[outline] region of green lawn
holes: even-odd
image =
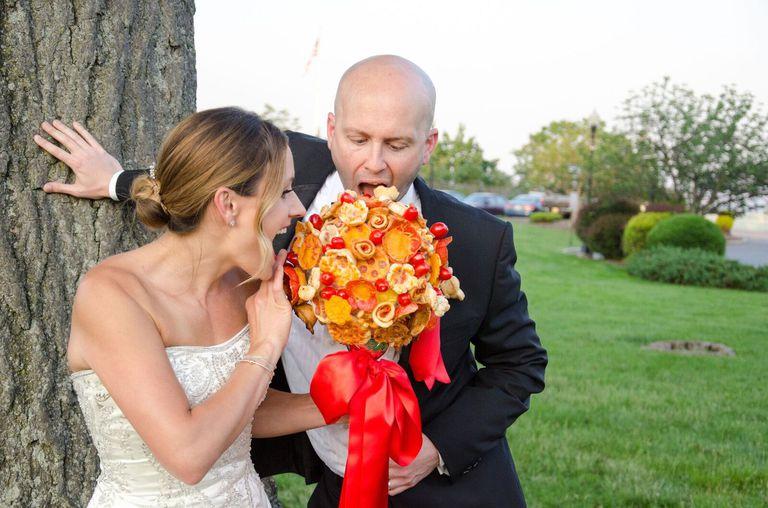
[[[533,398],[531,410],[510,428],[507,433],[529,506],[768,506],[768,294],[676,286],[638,280],[627,275],[621,266],[563,255],[561,251],[569,242],[569,232],[515,221],[515,238],[524,290],[528,296],[531,314],[550,357],[545,392]],[[642,345],[658,340],[705,340],[725,343],[736,351],[736,357],[679,356],[642,349]],[[278,478],[285,507],[304,506],[310,490],[293,474]]]

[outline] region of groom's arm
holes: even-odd
[[[497,445],[509,426],[528,409],[531,394],[541,392],[544,387],[544,371],[547,364],[547,355],[536,333],[534,323],[528,315],[526,298],[520,289],[520,276],[514,268],[516,256],[511,225],[505,224],[496,261],[491,297],[485,318],[475,339],[475,358],[485,366],[479,370],[472,381],[465,386],[455,401],[424,427],[424,434],[434,443],[452,478],[457,478],[473,469],[484,454]]]

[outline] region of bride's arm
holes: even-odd
[[[78,289],[73,310],[71,340],[78,341],[83,358],[96,373],[116,403],[158,460],[171,474],[188,484],[198,483],[221,455],[250,421],[269,384],[271,376],[264,368],[248,363],[238,363],[227,383],[205,402],[191,409],[186,396],[169,363],[162,339],[152,318],[110,275],[109,270],[97,267],[86,276]],[[287,333],[258,337],[259,330],[266,330],[265,324],[251,320],[251,354],[264,356],[276,363],[287,338]],[[275,290],[282,294],[281,278],[262,282],[259,292],[263,299],[254,305],[266,315],[276,316],[284,311],[281,305],[287,305],[290,314],[290,304],[281,302],[275,296]],[[281,269],[282,263],[280,259],[276,266]],[[102,309],[109,309],[107,316]]]
[[[266,398],[256,411],[252,425],[252,436],[258,438],[265,438],[286,435],[304,431],[325,425],[324,419],[309,394],[296,394],[270,389]]]

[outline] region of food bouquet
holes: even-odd
[[[400,348],[411,343],[408,360],[416,380],[424,382],[430,390],[436,381],[450,382],[440,352],[440,319],[450,308],[448,298],[464,299],[459,283],[448,264],[447,247],[452,241],[445,223],[437,222],[428,227],[416,208],[397,202],[397,188],[379,186],[372,196],[359,196],[353,191],[342,192],[336,201],[297,225],[284,270],[285,289],[296,313],[312,333],[317,322],[326,325],[331,338],[347,347],[348,351],[332,354],[322,360],[311,383],[311,395],[329,424],[349,413],[350,439],[341,506],[377,506],[387,506],[388,458],[404,465],[410,463],[420,451],[422,438],[418,403],[406,373],[398,363],[380,358],[389,347]]]

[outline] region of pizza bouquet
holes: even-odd
[[[440,352],[440,318],[450,309],[449,298],[463,300],[464,294],[448,263],[448,246],[452,240],[444,223],[436,222],[429,227],[415,206],[397,202],[397,188],[379,186],[371,197],[346,190],[306,222],[298,222],[284,269],[284,287],[296,314],[312,333],[319,322],[334,340],[347,346],[347,351],[328,355],[319,364],[310,386],[311,396],[329,424],[349,414],[349,446],[341,506],[387,506],[388,458],[404,465],[410,463],[421,449],[422,437],[418,403],[405,370],[397,363],[381,358],[388,348],[401,348],[410,344],[408,361],[416,381],[423,381],[430,390],[436,381],[450,382]]]

